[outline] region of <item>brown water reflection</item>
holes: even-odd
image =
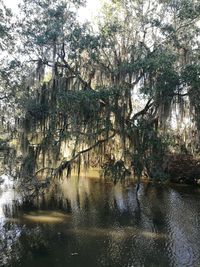
[[[8,200],[9,189],[0,191],[0,199],[2,211],[0,215],[0,266],[62,266],[165,266],[200,266],[200,208],[199,204],[200,196],[199,190],[191,187],[168,187],[157,184],[143,184],[140,190],[138,200],[136,198],[134,184],[129,183],[125,185],[108,183],[98,180],[82,178],[71,178],[56,186],[56,193],[51,191],[47,195],[33,203],[27,203],[21,208],[21,202],[18,196],[10,188],[10,202],[1,201],[6,195]]]

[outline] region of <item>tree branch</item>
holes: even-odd
[[[40,169],[35,172],[35,176],[40,172],[41,172],[45,170],[51,170],[52,172],[56,169],[49,167],[44,167]]]
[[[110,136],[104,139],[100,140],[99,140],[93,145],[81,151],[80,151],[73,157],[69,160],[67,160],[61,163],[61,165],[56,168],[54,173],[54,177],[55,176],[68,167],[69,165],[70,164],[77,158],[81,155],[93,149],[103,143],[106,142],[111,139],[116,135],[116,131],[114,131],[114,133]]]
[[[169,96],[177,96],[184,97],[189,95],[189,93],[179,94],[181,93],[174,93],[171,95]]]
[[[135,114],[134,115],[131,119],[131,121],[133,121],[138,117],[145,114],[149,109],[149,108],[153,106],[154,102],[155,101],[151,102],[152,100],[153,99],[149,99],[147,103],[143,109]]]
[[[142,73],[135,79],[136,80],[131,83],[127,82],[124,83],[127,84],[127,85],[132,87],[136,85],[137,85],[139,81],[140,81],[143,76],[143,73]]]
[[[113,134],[104,139],[100,140],[99,139],[96,143],[89,147],[81,151],[80,151],[74,156],[69,160],[66,160],[64,161],[56,168],[45,167],[40,169],[35,172],[35,176],[40,172],[44,171],[45,170],[51,170],[52,172],[51,178],[56,176],[65,169],[69,167],[68,166],[81,155],[93,149],[103,143],[108,141],[113,138],[116,134],[117,133],[114,129],[113,132],[114,130]]]

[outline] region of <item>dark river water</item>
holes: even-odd
[[[49,192],[48,196],[42,197],[34,203],[28,203],[21,208],[20,199],[17,193],[13,191],[12,184],[1,184],[0,189],[0,266],[47,267],[100,266],[121,266],[125,267],[138,266],[200,266],[200,189],[186,186],[169,186],[147,183],[141,186],[137,201],[134,184],[114,184],[93,179],[79,178],[72,178],[62,182],[62,190],[57,186],[56,192]]]

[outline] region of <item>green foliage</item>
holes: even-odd
[[[164,139],[163,136],[159,136],[155,128],[154,123],[150,125],[148,120],[142,120],[137,122],[137,126],[134,126],[134,131],[137,127],[137,136],[134,137],[138,139],[134,145],[135,147],[133,151],[132,158],[132,166],[134,170],[136,176],[140,178],[145,172],[152,179],[158,179],[163,180],[168,177],[166,173],[164,173],[163,168],[163,155],[165,155],[168,150],[169,144],[169,138],[166,136]]]
[[[145,85],[141,88],[141,92],[148,95],[153,96],[153,94],[158,94],[162,93],[169,96],[173,94],[176,90],[176,86],[179,85],[179,74],[177,73],[175,63],[176,57],[174,54],[167,51],[158,50],[148,56],[143,60],[142,65],[143,68],[145,73],[150,76],[150,82]]]
[[[182,72],[182,76],[183,82],[190,86],[194,88],[198,88],[200,83],[200,65],[198,64],[188,64],[183,68]]]
[[[12,17],[12,14],[10,9],[6,8],[2,0],[0,2],[0,51],[5,50],[9,48],[8,44],[10,44],[12,40],[11,31],[11,26],[12,26],[10,21]]]
[[[199,16],[200,12],[200,3],[199,5],[198,1],[192,0],[184,0],[180,1],[180,2],[178,14],[178,17],[182,20],[190,19],[191,20]]]
[[[29,51],[31,50],[39,53],[41,57],[45,57],[46,58],[50,56],[50,51],[56,47],[54,47],[57,43],[61,43],[73,29],[76,25],[75,20],[75,14],[72,10],[77,7],[83,4],[86,1],[58,1],[60,0],[53,1],[49,0],[35,1],[26,0],[21,6],[22,14],[21,13],[22,18],[18,25],[19,32],[21,36],[23,36],[23,41],[25,46],[23,50],[29,55]]]
[[[34,156],[31,151],[31,153],[24,157],[24,160],[21,166],[21,170],[20,172],[22,180],[23,180],[23,179],[28,177],[30,180],[30,178],[35,176],[34,175],[36,165]]]
[[[114,182],[123,177],[127,170],[125,166],[132,166],[138,178],[146,172],[150,178],[159,179],[168,177],[163,170],[163,156],[170,150],[171,142],[164,133],[167,127],[171,127],[170,121],[174,114],[188,114],[189,109],[193,111],[195,123],[191,124],[194,129],[200,129],[199,118],[200,113],[199,82],[200,73],[198,52],[199,45],[198,32],[199,1],[187,1],[183,0],[175,1],[167,0],[163,1],[112,1],[106,2],[102,9],[98,24],[98,31],[94,32],[90,24],[86,23],[82,25],[76,20],[76,10],[86,1],[36,0],[24,0],[21,6],[21,16],[16,22],[16,42],[15,57],[5,62],[1,69],[1,85],[3,89],[2,94],[10,92],[9,96],[17,102],[18,111],[24,119],[23,130],[24,134],[21,147],[25,152],[24,169],[34,174],[35,166],[51,168],[53,164],[62,172],[65,166],[71,166],[70,157],[80,165],[80,155],[88,153],[86,161],[90,161],[90,149],[102,164],[105,153],[113,153],[118,159],[113,164],[105,165],[105,175],[113,177]],[[10,35],[10,25],[7,20],[11,14],[1,5],[0,10],[3,18],[0,22],[0,33],[2,32],[2,45]],[[47,73],[50,79],[44,83]]]
[[[34,119],[38,121],[39,121],[45,118],[46,117],[47,117],[49,111],[49,107],[48,103],[37,103],[35,100],[31,99],[27,102],[29,103],[26,103],[26,107],[25,108],[27,113]]]
[[[119,160],[115,162],[109,162],[109,161],[104,163],[102,167],[103,171],[103,174],[106,179],[112,179],[115,184],[120,181],[124,181],[127,176],[130,176],[131,172],[127,169],[122,160]]]

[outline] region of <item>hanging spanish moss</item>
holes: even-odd
[[[134,1],[130,2],[116,1],[112,2],[114,9],[109,9],[109,4],[105,8],[109,14],[105,13],[99,23],[99,28],[96,33],[87,25],[82,25],[75,19],[74,8],[74,1],[70,1],[69,5],[55,1],[44,17],[44,6],[40,3],[34,2],[31,11],[27,1],[22,5],[23,21],[23,34],[21,34],[24,50],[30,57],[30,61],[20,65],[20,69],[23,73],[18,86],[13,87],[13,91],[18,90],[17,94],[19,99],[18,108],[20,115],[15,117],[16,135],[20,149],[18,154],[22,184],[28,186],[34,185],[38,191],[56,180],[68,178],[74,171],[79,177],[82,169],[87,170],[94,168],[101,169],[104,177],[109,177],[115,182],[124,180],[130,175],[135,176],[139,184],[140,178],[144,176],[155,180],[166,180],[169,176],[165,162],[166,155],[178,153],[189,154],[198,157],[200,150],[199,146],[200,130],[199,67],[196,47],[198,27],[191,29],[191,24],[195,24],[196,18],[187,17],[185,21],[180,15],[184,8],[181,4],[175,20],[174,8],[165,1],[150,3],[142,10],[149,9],[145,16],[141,11],[141,3]],[[35,23],[34,16],[29,16],[29,12],[40,16],[41,20],[37,20],[38,27],[28,28]],[[11,123],[5,124],[4,114],[1,118],[1,123],[11,133]],[[73,7],[69,12],[71,3]],[[183,35],[184,30],[188,35]]]

